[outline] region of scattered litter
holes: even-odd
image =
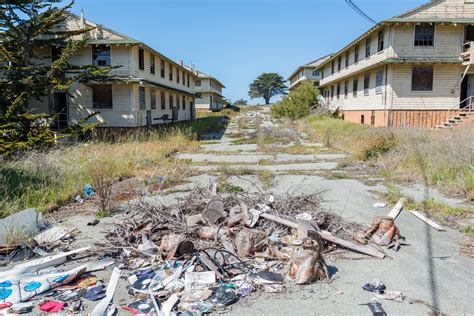
[[[89,198],[95,196],[96,194],[91,185],[90,184],[86,184],[83,189],[83,194],[87,197]]]
[[[389,291],[383,290],[385,291],[379,292],[375,291],[374,294],[375,297],[380,299],[393,300],[397,302],[403,302],[404,298],[405,300],[405,296],[402,292],[398,291]]]
[[[76,195],[74,199],[75,202],[81,204],[85,203],[84,202],[83,198],[79,195]]]
[[[44,225],[43,220],[42,213],[36,212],[36,209],[31,208],[16,213],[0,220],[0,245],[5,245],[7,236],[12,233],[17,233],[21,234],[26,237],[31,236],[39,232]]]
[[[417,211],[409,211],[409,212],[432,227],[438,231],[445,231],[447,230],[432,220],[428,218],[419,212]]]
[[[95,226],[100,223],[100,220],[96,219],[94,219],[94,220],[86,224],[89,226]]]
[[[386,207],[386,203],[374,203],[373,206],[375,208],[382,208]]]
[[[375,302],[376,303],[361,304],[363,305],[367,305],[371,311],[373,316],[385,316],[387,315],[384,309],[383,308],[381,303]]]
[[[309,213],[305,212],[303,213],[297,214],[295,217],[296,220],[299,220],[310,221],[314,218]]]
[[[52,301],[47,301],[39,306],[39,309],[46,312],[52,313],[56,313],[62,310],[65,304],[64,302]]]
[[[363,285],[362,288],[367,291],[374,292],[380,292],[385,290],[386,288],[385,284],[381,281],[378,279],[373,279],[372,281]]]

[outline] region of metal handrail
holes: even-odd
[[[451,111],[456,109],[457,110],[462,110],[462,112],[465,112],[470,113],[472,110],[473,104],[472,100],[473,101],[474,96],[470,96],[460,102],[455,106],[448,110],[448,118],[451,118]],[[463,103],[465,103],[465,101],[468,105],[468,106],[461,108],[460,108]],[[467,102],[468,100],[470,102]],[[465,110],[468,109],[467,111]]]

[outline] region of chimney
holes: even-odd
[[[184,64],[183,60],[180,60],[180,65],[183,66],[184,66]]]
[[[84,13],[84,9],[81,9],[81,17],[80,15],[82,29],[85,29],[86,27]]]

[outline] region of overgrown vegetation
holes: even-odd
[[[147,185],[153,185],[165,178],[168,184],[180,182],[192,172],[189,164],[174,158],[174,154],[179,151],[188,150],[196,146],[192,140],[195,136],[187,129],[173,128],[166,131],[151,131],[115,138],[113,143],[104,141],[95,142],[76,147],[59,149],[48,152],[30,152],[26,157],[12,161],[3,161],[0,166],[0,218],[28,207],[34,207],[42,211],[55,208],[67,201],[71,201],[76,194],[80,193],[84,185],[90,183],[101,196],[97,197],[100,209],[111,212],[110,195],[114,193],[107,189],[120,179],[135,177],[145,180]]]
[[[293,89],[287,96],[283,97],[281,101],[275,104],[271,108],[271,113],[273,117],[278,118],[287,118],[293,121],[309,116],[313,107],[317,106],[319,102],[318,101],[319,91],[309,82],[303,82]]]
[[[474,169],[472,160],[474,156],[474,134],[470,126],[447,131],[443,131],[413,128],[374,128],[370,126],[351,123],[327,116],[311,116],[296,122],[297,129],[309,135],[312,141],[319,142],[330,146],[336,150],[344,151],[352,154],[349,162],[355,162],[359,161],[369,165],[375,166],[379,173],[393,181],[418,181],[438,188],[446,193],[474,200]]]

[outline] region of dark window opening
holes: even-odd
[[[365,120],[364,115],[361,115],[360,122],[362,124],[366,123],[365,122]]]
[[[186,108],[186,100],[185,96],[182,96],[182,109],[185,110]]]
[[[345,81],[344,86],[344,96],[347,100],[348,96],[349,86],[349,81]]]
[[[150,57],[150,72],[151,74],[155,74],[155,56],[151,54]]]
[[[177,67],[176,72],[177,82],[179,85],[180,81],[180,71]]]
[[[165,92],[162,91],[161,94],[161,109],[164,110],[166,109],[166,103]]]
[[[370,83],[370,74],[366,74],[364,77],[364,96],[368,96],[369,95]]]
[[[359,80],[355,79],[353,81],[353,97],[357,97],[358,91],[358,81]]]
[[[139,109],[142,110],[146,110],[146,100],[145,87],[139,87]]]
[[[144,60],[144,49],[141,49],[140,47],[139,52],[139,68],[140,70],[144,70],[145,69]]]
[[[425,46],[431,47],[429,46],[434,46],[434,40],[435,26],[427,23],[422,23],[424,24],[416,25],[415,28],[415,36],[414,45],[417,46]]]
[[[412,71],[412,91],[432,91],[433,89],[433,68],[431,67],[414,67]]]
[[[187,74],[187,87],[190,87],[190,76],[191,75]]]
[[[165,64],[164,60],[161,60],[160,65],[161,69],[160,70],[160,74],[162,78],[165,78]]]
[[[345,66],[346,68],[349,67],[349,54],[350,53],[346,52],[345,57]]]
[[[371,56],[371,39],[369,38],[367,39],[366,40],[366,44],[365,57],[367,58]]]
[[[60,58],[62,53],[62,49],[64,48],[60,47],[52,46],[51,49],[51,56],[52,62],[54,62]]]
[[[178,110],[180,108],[181,104],[180,103],[180,99],[179,95],[177,95],[176,99],[176,103]]]
[[[334,86],[331,86],[331,99],[335,98],[334,97]]]
[[[371,111],[371,125],[374,126],[375,126],[375,111]]]
[[[100,85],[92,87],[93,93],[93,108],[96,109],[113,109],[113,99],[112,86],[110,85]]]
[[[173,95],[170,94],[169,97],[169,108],[172,109],[173,109],[174,105],[174,102]]]
[[[338,71],[341,71],[342,63],[342,58],[340,55],[338,58]]]
[[[376,73],[376,94],[380,94],[382,93],[383,83],[383,71],[380,71]]]
[[[354,49],[354,63],[358,63],[359,59],[359,45],[356,45]]]
[[[385,47],[384,46],[384,29],[383,29],[378,32],[378,52],[379,52],[383,51]]]
[[[339,101],[340,97],[341,87],[339,83],[337,86],[337,98]]]
[[[172,81],[173,81],[173,67],[170,63],[169,65],[169,80]]]
[[[151,109],[156,109],[156,91],[154,90],[150,90]]]
[[[334,74],[335,70],[335,63],[336,62],[332,61],[331,66],[331,74]]]
[[[93,45],[92,47],[93,63],[94,65],[99,66],[110,66],[111,64],[110,49],[111,48],[105,45]]]

